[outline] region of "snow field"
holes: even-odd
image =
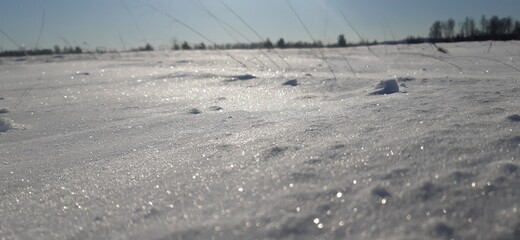
[[[517,42],[496,42],[490,54],[486,54],[488,43],[460,43],[443,45],[452,55],[441,55],[428,45],[374,47],[380,58],[370,55],[365,47],[324,51],[338,79],[333,79],[327,67],[312,49],[280,51],[293,68],[281,70],[264,68],[243,51],[229,51],[251,67],[243,68],[221,54],[208,51],[143,54],[130,53],[120,58],[101,55],[97,60],[76,56],[72,59],[33,59],[27,62],[2,61],[2,106],[10,109],[0,117],[9,123],[15,122],[31,127],[10,129],[0,135],[0,175],[3,181],[0,187],[0,236],[9,239],[41,238],[120,239],[466,239],[515,239],[520,236],[519,197],[520,172],[519,87],[518,72],[509,66],[518,66],[520,48]],[[348,57],[356,75],[350,71],[342,56]]]

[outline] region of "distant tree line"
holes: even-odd
[[[520,21],[507,17],[501,18],[495,15],[488,19],[484,14],[478,23],[472,18],[467,17],[462,21],[457,23],[451,18],[445,21],[435,21],[429,29],[429,37],[414,36],[410,36],[402,40],[387,41],[381,42],[384,44],[410,44],[430,42],[456,42],[460,41],[515,40],[520,40]],[[338,36],[336,43],[329,44],[323,44],[321,41],[309,42],[298,41],[294,42],[288,42],[281,38],[273,44],[269,38],[262,42],[206,45],[205,43],[193,44],[191,45],[185,41],[180,45],[175,39],[170,50],[190,50],[225,49],[257,49],[261,48],[265,49],[314,48],[321,48],[325,47],[330,48],[374,45],[379,44],[377,41],[370,42],[363,40],[357,43],[348,43],[344,34]],[[84,52],[79,46],[75,47],[65,47],[61,48],[57,45],[52,49],[43,49],[25,50],[25,49],[5,51],[0,52],[0,57],[10,56],[11,57],[31,55],[70,54],[78,54]],[[152,44],[146,43],[144,46],[130,49],[130,51],[154,51]],[[106,49],[102,47],[98,47],[95,51],[97,53],[106,53]]]
[[[41,55],[62,54],[79,54],[83,52],[83,51],[79,46],[75,47],[66,47],[60,48],[60,47],[56,45],[53,49],[42,49],[24,50],[26,49],[12,50],[4,51],[0,52],[0,57],[11,57],[32,56]]]
[[[146,43],[146,45],[141,47],[131,49],[130,51],[134,52],[145,51],[153,51],[154,49],[150,43]]]
[[[281,49],[300,48],[321,48],[326,47],[330,48],[339,47],[345,47],[365,45],[374,45],[379,43],[377,41],[369,42],[365,41],[361,41],[358,43],[348,43],[344,34],[339,35],[336,43],[328,44],[324,44],[320,41],[310,42],[299,41],[293,42],[286,42],[282,37],[274,44],[268,37],[264,42],[242,43],[237,43],[233,44],[229,43],[223,44],[206,45],[205,43],[193,44],[191,45],[185,41],[180,45],[175,39],[172,44],[171,50],[210,50],[219,49],[223,50],[238,49],[272,49],[277,48]],[[79,46],[75,47],[65,47],[61,48],[56,44],[53,49],[31,50],[26,50],[22,49],[18,50],[0,52],[0,57],[11,56],[39,55],[62,54],[76,54],[85,52]],[[146,45],[136,48],[131,48],[129,52],[149,51],[153,51],[154,47],[148,43]],[[107,51],[104,47],[99,47],[92,51],[85,51],[88,53],[100,53],[98,54],[106,53]],[[113,51],[108,51],[109,52],[115,52]]]
[[[493,16],[488,19],[484,14],[481,18],[478,24],[473,18],[466,17],[463,21],[458,24],[459,28],[457,32],[455,28],[455,21],[451,18],[445,21],[435,21],[430,28],[429,35],[430,40],[436,42],[461,41],[475,41],[498,40],[506,41],[507,40],[520,40],[520,21],[512,19],[511,17],[505,17],[501,18],[497,16]]]
[[[61,48],[60,46],[56,45],[51,49],[39,49],[27,50],[23,49],[15,50],[9,50],[0,52],[0,57],[17,57],[28,56],[47,55],[58,54],[56,55],[67,54],[80,54],[86,52],[82,48],[78,46],[74,47],[65,47]],[[143,46],[135,48],[130,49],[131,52],[148,51],[153,51],[154,49],[151,44],[148,43]],[[87,51],[87,53],[91,53],[95,52],[100,54],[110,52],[116,52],[115,50],[111,51],[107,51],[104,47],[99,47],[94,51]]]
[[[336,43],[328,44],[324,44],[320,41],[310,42],[299,41],[293,42],[286,42],[282,37],[274,44],[268,37],[264,42],[242,43],[236,43],[216,44],[207,46],[203,43],[191,45],[186,41],[181,44],[175,41],[174,42],[171,50],[207,50],[220,49],[224,50],[235,49],[272,49],[276,48],[280,49],[301,48],[319,48],[328,47],[326,48],[343,47],[355,46],[364,45],[374,45],[379,43],[376,41],[370,42],[362,41],[358,43],[348,43],[343,34],[339,35]]]

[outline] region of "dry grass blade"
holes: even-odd
[[[225,8],[229,11],[237,18],[246,26],[258,37],[260,41],[265,41],[255,29],[250,26],[252,25],[250,25],[228,5],[222,0],[220,0],[220,1]],[[277,51],[273,51],[288,67],[292,67]],[[273,63],[273,64],[277,65],[272,59],[268,57]]]
[[[6,33],[1,27],[0,29],[0,33],[6,37],[9,41],[19,49],[23,49]],[[29,56],[27,52],[26,50],[25,52],[25,48],[23,51],[24,53],[27,57]]]
[[[361,35],[354,27],[342,12],[338,10],[338,11],[344,20],[347,24],[356,34],[359,37],[361,42],[364,43],[365,43],[365,40]],[[376,57],[378,57],[378,56],[367,44],[363,44],[366,46],[370,53]]]
[[[129,6],[128,5],[125,0],[121,0],[122,3],[125,9],[129,15],[137,30],[141,36],[144,42],[147,43],[148,43],[146,36],[143,33],[139,25],[136,20],[136,19],[130,10]]]
[[[302,25],[313,42],[316,42],[314,38],[305,24],[298,14],[295,10],[291,3],[290,4],[289,0],[287,0],[285,1],[291,10],[297,18]],[[318,50],[321,55],[322,59],[327,65],[330,71],[334,78],[335,80],[336,78],[336,76],[331,66],[325,56],[323,52],[319,47]]]
[[[445,48],[437,46],[434,42],[432,42],[433,46],[437,49],[436,50],[444,54],[449,54],[449,51]]]
[[[38,47],[43,31],[45,24],[45,17],[46,15],[45,8],[42,8],[42,16],[39,32],[37,39],[35,43],[35,49],[38,49]]]
[[[240,43],[240,41],[231,33],[229,29],[233,30],[234,31],[238,34],[245,39],[249,41],[245,36],[244,36],[237,30],[229,24],[224,21],[211,12],[203,3],[198,0],[192,0],[191,3],[205,12],[216,21],[219,25],[229,36],[235,40],[235,42]],[[249,52],[252,57],[259,62],[262,67],[268,68],[267,65],[262,62],[256,55],[250,52]],[[264,53],[260,49],[260,52],[266,56],[268,58],[270,57]],[[277,64],[273,62],[276,67],[280,68]]]
[[[348,58],[347,58],[343,55],[341,55],[349,67],[351,71],[355,78],[356,76],[357,78],[356,72],[355,74],[354,70],[349,61]]]
[[[184,22],[161,10],[153,5],[145,3],[145,5],[151,8],[157,12],[163,15],[180,24],[197,35],[214,45],[218,45],[213,41],[212,40],[201,33]],[[248,68],[244,63],[234,57],[226,51],[217,48],[217,50],[218,50],[235,61],[236,62],[243,66],[243,67]]]

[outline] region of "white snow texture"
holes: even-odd
[[[0,114],[0,239],[382,239],[520,239],[520,78],[516,68],[520,67],[520,42],[493,42],[493,51],[486,53],[489,42],[441,44],[451,55],[443,55],[427,44],[372,47],[379,57],[371,55],[365,47],[322,50],[337,78],[332,75],[316,50],[307,49],[276,50],[291,67],[279,70],[255,50],[230,51],[233,57],[246,63],[247,69],[220,52],[204,51],[67,55],[60,57],[30,57],[25,60],[3,58],[0,64],[0,105],[7,110]],[[268,52],[281,67],[286,65],[272,53]],[[14,122],[31,128],[13,128]]]

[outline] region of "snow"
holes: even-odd
[[[519,81],[520,47],[519,42],[494,42],[492,52],[486,53],[488,42],[441,44],[451,53],[447,57],[429,45],[401,45],[372,47],[379,57],[375,57],[364,48],[328,49],[323,51],[337,78],[333,78],[326,65],[312,49],[277,50],[293,68],[277,69],[261,56],[262,64],[248,57],[256,51],[228,51],[247,65],[246,69],[218,51],[192,51],[65,56],[61,58],[31,57],[23,61],[6,58],[0,63],[0,105],[10,111],[1,114],[1,127],[8,129],[0,135],[0,238],[11,239],[387,239],[516,239],[520,237],[520,169]],[[397,84],[400,91],[391,94],[371,95],[378,83],[388,79]],[[356,74],[351,72],[343,57],[347,57]]]

